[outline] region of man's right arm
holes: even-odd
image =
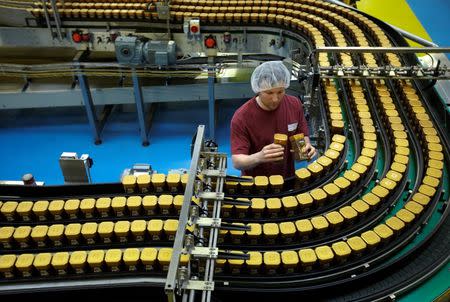
[[[280,145],[276,144],[271,144],[265,146],[258,152],[248,155],[244,154],[236,154],[232,155],[232,160],[234,168],[241,170],[248,170],[253,168],[263,163],[272,162],[283,160],[284,151],[284,147]]]

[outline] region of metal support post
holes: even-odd
[[[102,143],[100,136],[100,129],[98,120],[96,114],[95,107],[93,103],[89,85],[86,77],[80,69],[77,76],[79,83],[80,88],[82,93],[83,100],[91,129],[93,133],[94,137],[94,142],[97,146]]]
[[[148,146],[149,144],[147,129],[145,121],[145,110],[143,98],[141,84],[140,86],[139,78],[137,74],[135,69],[133,67],[132,73],[133,87],[136,106],[138,117],[142,141],[142,145],[144,146]]]
[[[172,257],[169,266],[165,287],[165,291],[169,301],[175,301],[177,278],[180,256],[183,248],[183,244],[185,236],[186,225],[188,221],[188,216],[192,197],[194,190],[194,184],[201,151],[202,151],[204,135],[204,126],[200,125],[198,128],[191,161],[188,180],[183,198],[183,202],[179,218],[179,222],[173,247]]]
[[[42,4],[43,4],[44,14],[46,20],[47,26],[50,32],[52,39],[54,38],[53,31],[50,20],[47,5],[47,0],[41,0]]]
[[[215,68],[216,67],[212,66],[208,67],[208,97],[209,119],[209,138],[213,140],[215,140],[215,124],[216,126],[215,119],[215,86],[214,88],[215,81]]]
[[[61,21],[57,6],[56,5],[56,0],[49,0],[51,1],[51,5],[53,12],[53,14],[55,21],[56,26],[59,39],[61,42],[63,39],[61,27]]]

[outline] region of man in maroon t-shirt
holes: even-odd
[[[309,132],[302,105],[299,99],[285,94],[285,90],[290,84],[290,73],[281,61],[270,61],[259,65],[254,71],[251,78],[252,89],[257,95],[240,107],[235,113],[231,122],[231,145],[232,159],[234,167],[242,171],[242,175],[256,176],[261,175],[281,175],[286,178],[295,175],[294,160],[289,141],[287,147],[273,143],[275,133],[285,134],[289,137],[298,133],[304,133],[306,145],[304,151],[310,159],[317,153],[309,139]]]

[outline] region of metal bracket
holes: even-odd
[[[158,18],[162,20],[166,20],[169,19],[170,15],[170,12],[169,5],[168,5],[165,3],[157,2],[156,4],[156,8],[158,16]]]
[[[217,178],[222,177],[226,177],[226,171],[225,169],[221,170],[204,169],[204,170],[200,173],[206,177],[213,177]]]
[[[207,227],[220,228],[221,224],[221,220],[220,218],[216,218],[200,217],[196,222],[196,224],[200,227]]]
[[[207,200],[223,200],[224,198],[224,193],[222,192],[201,192],[198,194],[198,198],[200,199]]]
[[[214,282],[210,281],[190,280],[189,280],[184,284],[183,288],[186,289],[192,290],[207,291],[213,291],[214,289]]]
[[[218,256],[218,248],[200,247],[194,247],[190,252],[191,255],[198,258],[205,258],[216,259]]]

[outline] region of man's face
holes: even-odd
[[[283,87],[277,87],[279,88],[274,88],[260,92],[259,95],[260,104],[263,108],[264,110],[271,111],[277,109],[281,102],[285,94],[285,88]]]

